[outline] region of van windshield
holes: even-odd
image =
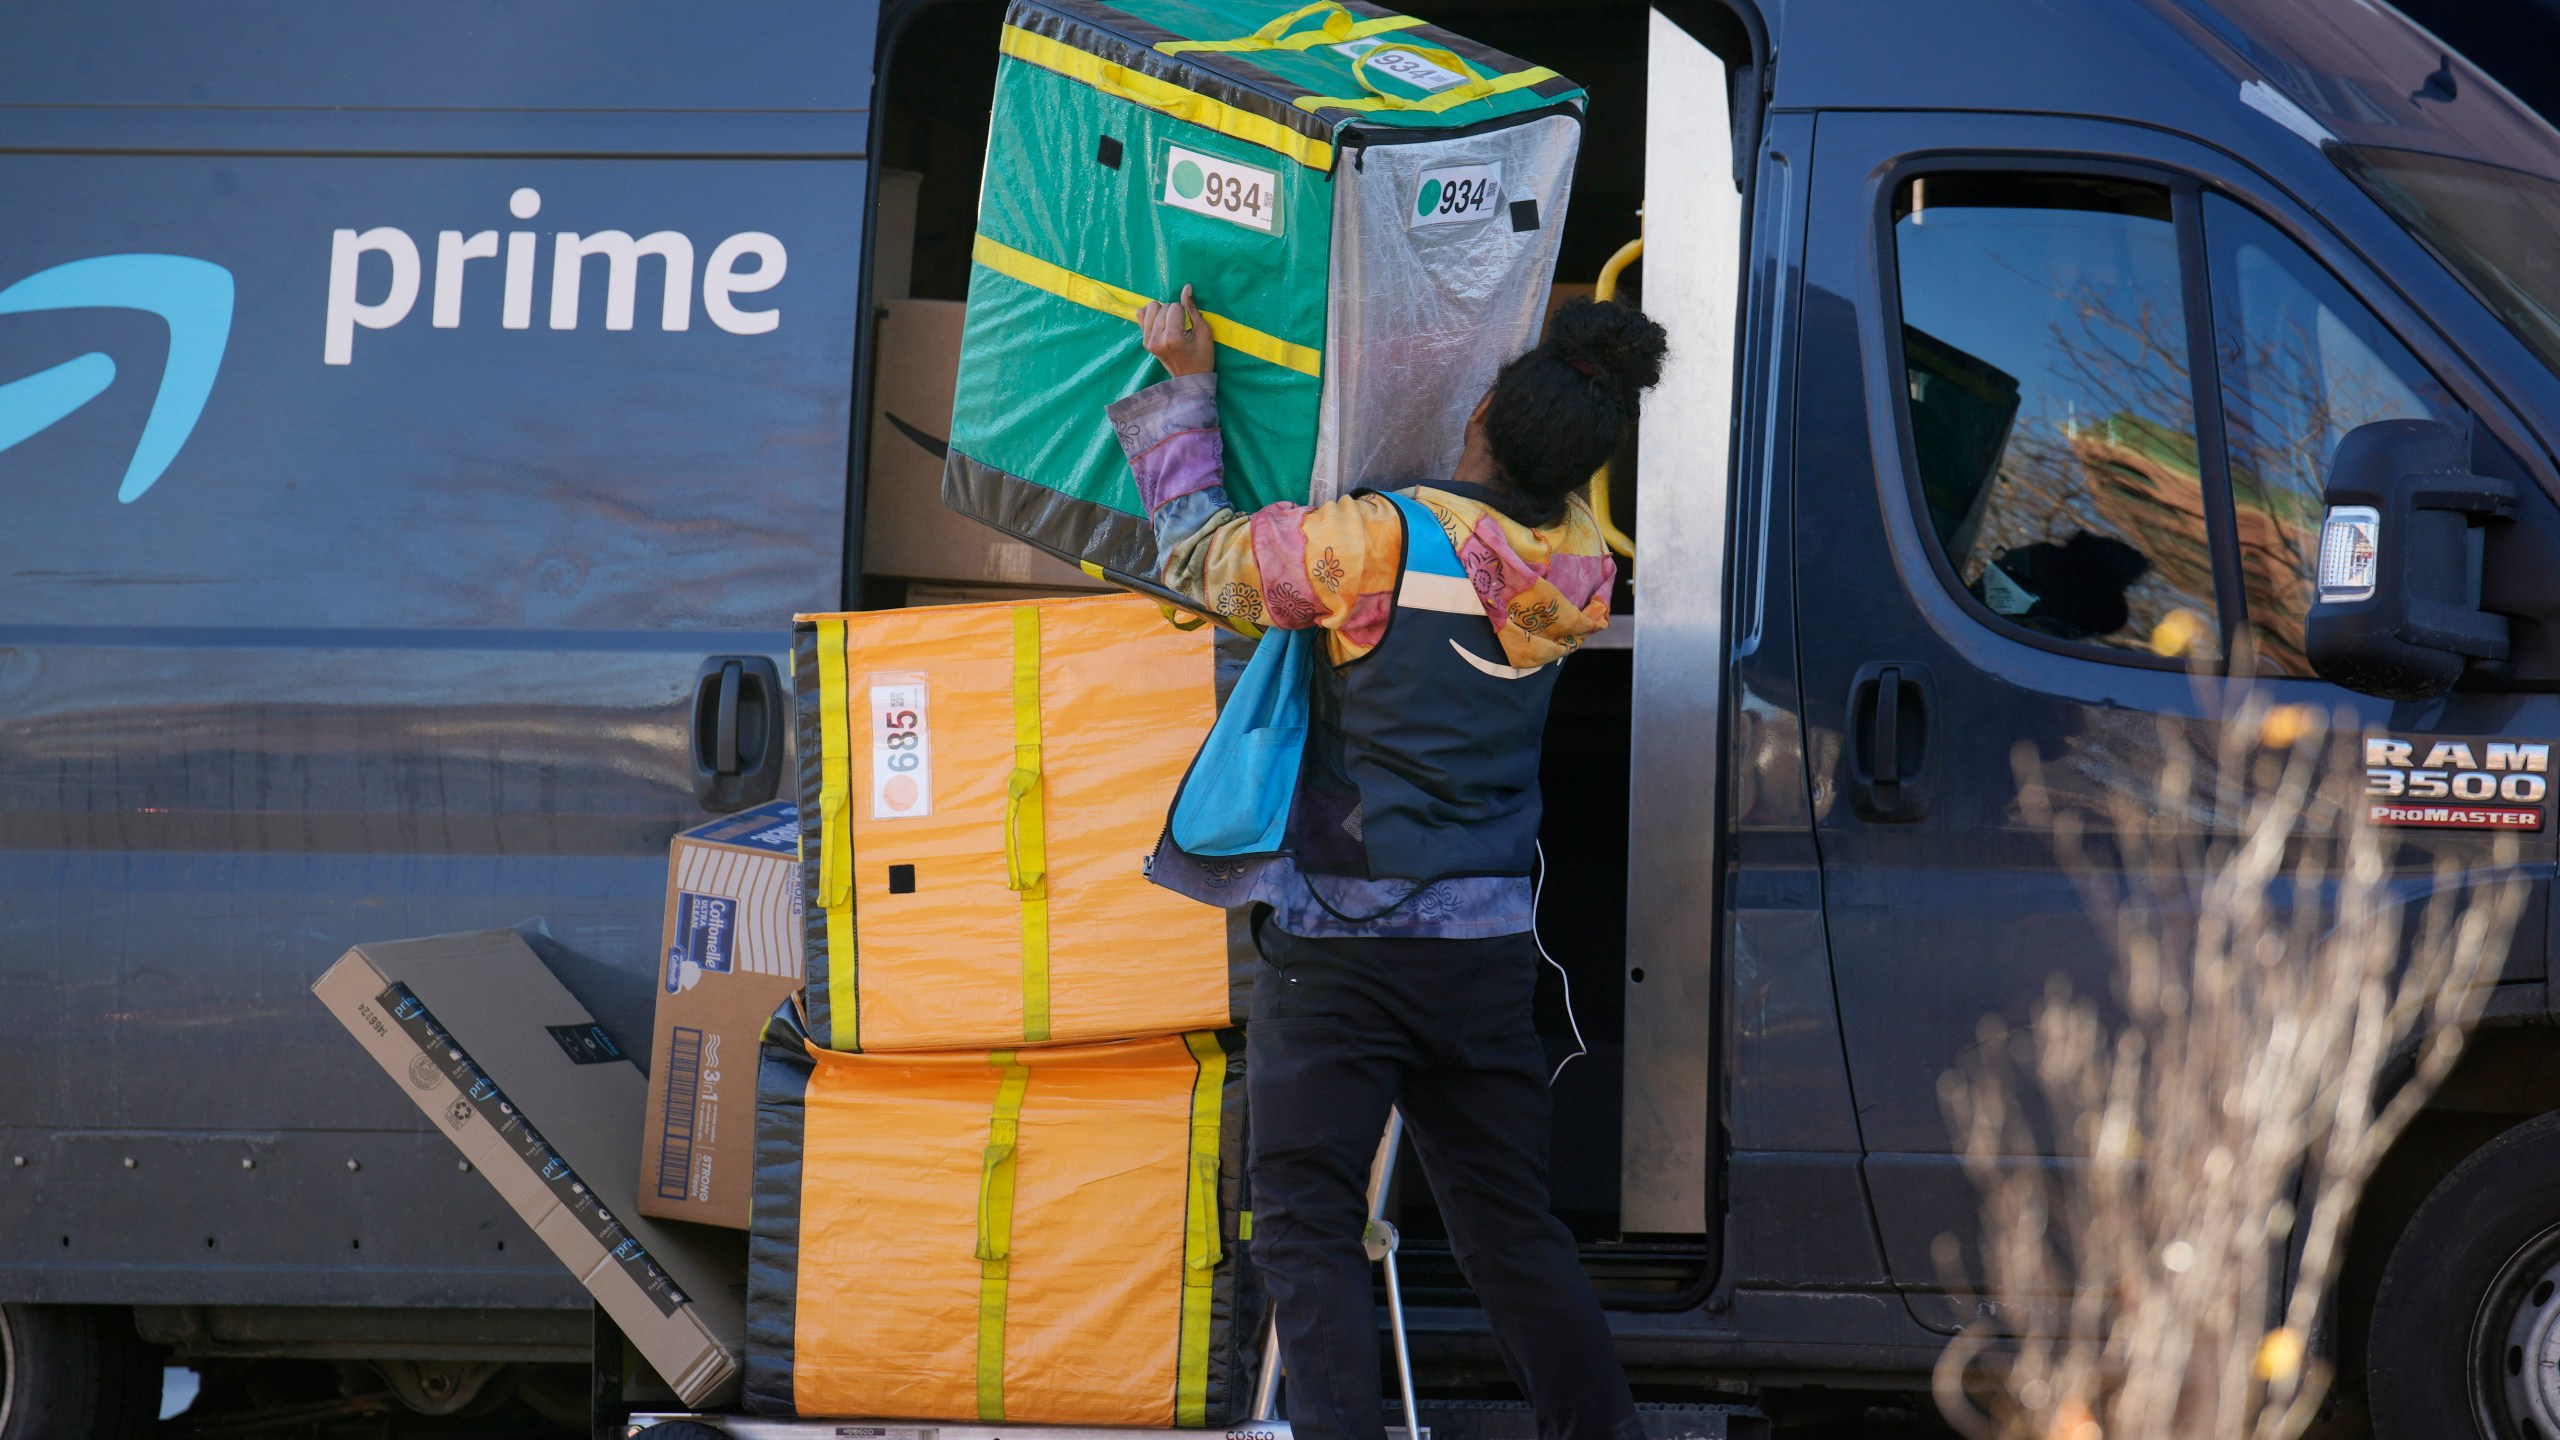
[[[2551,241],[2560,231],[2560,181],[2500,166],[2440,154],[2345,144],[2331,148],[2349,173],[2408,229],[2432,248],[2553,371],[2560,372],[2560,248]]]

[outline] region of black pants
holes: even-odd
[[[1382,1379],[1371,1266],[1362,1249],[1367,1176],[1391,1106],[1401,1108],[1449,1230],[1458,1263],[1484,1306],[1511,1377],[1533,1404],[1542,1440],[1641,1440],[1625,1375],[1570,1231],[1549,1212],[1545,1180],[1550,1123],[1547,1069],[1530,1011],[1540,958],[1530,935],[1478,940],[1295,938],[1266,922],[1255,927],[1262,956],[1248,1027],[1254,1251],[1277,1306],[1289,1421],[1298,1440],[1383,1440]]]

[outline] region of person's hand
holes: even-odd
[[[1205,319],[1201,316],[1194,301],[1192,287],[1185,284],[1179,302],[1148,302],[1138,314],[1144,346],[1175,377],[1211,372],[1214,366],[1215,344]]]

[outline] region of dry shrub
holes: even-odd
[[[2440,858],[2428,901],[2410,918],[2394,890],[2391,851],[2408,833],[2382,834],[2365,823],[2353,714],[2277,705],[2243,686],[2222,721],[2219,756],[2199,756],[2176,723],[2163,723],[2165,762],[2156,793],[2097,816],[2057,813],[2026,749],[2017,761],[2028,816],[2049,824],[2117,945],[2116,1022],[2056,977],[2024,1033],[1988,1018],[1972,1065],[1942,1081],[1942,1098],[1983,1202],[1981,1320],[1948,1347],[1934,1377],[1941,1410],[1975,1440],[2269,1440],[2298,1435],[2314,1416],[2329,1376],[2308,1348],[2360,1191],[2387,1150],[2450,1070],[2497,974],[2524,895],[2510,835],[2494,841],[2500,879],[2480,881],[2474,836],[2444,847],[2473,854],[2472,867]],[[1964,1291],[1954,1237],[1941,1237],[1938,1257],[1952,1288]],[[2093,829],[2113,838],[2113,858],[2092,860]],[[2061,1153],[2058,1165],[2019,1159]]]

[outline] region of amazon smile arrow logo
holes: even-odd
[[[91,257],[48,268],[0,290],[0,315],[80,308],[135,308],[159,315],[169,326],[170,342],[159,389],[118,492],[118,501],[129,504],[151,489],[189,438],[212,388],[225,351],[233,310],[234,282],[228,269],[204,260],[165,254],[125,254]],[[117,375],[115,362],[103,352],[93,351],[0,386],[0,452],[56,424],[104,391]]]

